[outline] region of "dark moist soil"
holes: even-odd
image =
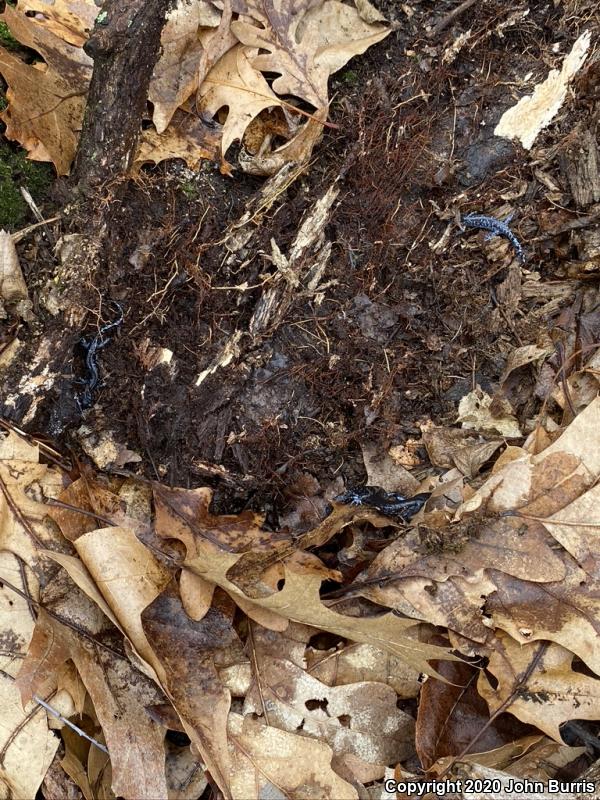
[[[509,293],[513,252],[503,239],[486,244],[480,234],[461,235],[457,226],[437,253],[433,248],[460,211],[494,214],[505,204],[516,209],[513,227],[529,256],[525,269],[543,269],[544,280],[562,276],[560,263],[569,250],[560,242],[535,241],[540,216],[549,209],[527,152],[492,135],[500,115],[522,94],[521,78],[531,72],[531,87],[561,62],[578,33],[579,16],[548,2],[528,3],[529,14],[499,34],[494,29],[519,7],[507,2],[479,3],[431,39],[425,31],[457,5],[449,2],[414,2],[410,19],[394,1],[382,5],[399,29],[364,55],[350,62],[333,81],[330,119],[339,128],[326,130],[309,170],[290,187],[261,222],[259,244],[233,267],[224,267],[223,230],[242,215],[247,201],[264,183],[237,171],[229,179],[207,162],[195,175],[176,162],[147,171],[129,186],[111,227],[107,272],[96,276],[87,303],[97,309],[99,296],[120,300],[126,312],[120,336],[102,351],[100,361],[105,384],[85,420],[90,427],[111,425],[117,439],[143,457],[137,471],[177,486],[214,485],[230,510],[275,501],[281,509],[302,487],[301,475],[312,475],[323,485],[339,475],[350,485],[365,482],[360,444],[373,441],[382,450],[420,436],[416,422],[430,417],[438,424],[453,424],[460,397],[479,384],[490,392],[496,389],[508,355],[518,345],[533,343],[553,319],[535,320],[529,312],[543,302],[534,298],[502,303]],[[274,268],[267,257],[272,237],[285,254],[307,210],[344,169],[340,197],[326,232],[335,247],[322,282],[333,282],[319,299],[296,298],[281,325],[256,348],[243,336],[239,358],[195,388],[196,379],[234,330],[246,330],[262,289],[241,290],[230,287],[258,285]],[[568,102],[560,117],[535,143],[551,149],[576,123]],[[172,368],[145,369],[143,355],[146,344],[173,350]],[[440,57],[460,33],[472,29],[469,45],[449,64]],[[202,462],[223,465],[231,475],[227,483],[208,477]],[[48,435],[52,397],[33,427]],[[29,265],[29,283],[40,276],[40,251]],[[516,408],[521,420],[533,414],[529,400]],[[555,42],[561,46],[550,64],[547,59]]]

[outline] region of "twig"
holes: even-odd
[[[47,219],[43,219],[38,222],[28,226],[18,231],[11,234],[12,241],[16,243],[20,241],[28,235],[34,230],[41,226],[44,226],[57,221],[62,218],[60,214],[55,216]]]
[[[107,747],[96,740],[72,722],[64,717],[55,709],[36,695],[33,695],[33,699],[41,706],[52,715],[73,730],[80,736],[84,738],[99,749],[108,755],[109,753]]]
[[[543,642],[538,649],[520,678],[517,679],[509,695],[491,716],[478,732],[458,755],[451,758],[450,762],[439,776],[440,779],[447,774],[452,767],[466,755],[500,714],[504,712],[513,702],[518,691],[525,686],[548,648],[549,642]]]
[[[473,5],[475,4],[476,0],[465,0],[461,4],[443,17],[432,29],[428,34],[428,38],[432,38],[438,34],[456,19],[460,15]]]

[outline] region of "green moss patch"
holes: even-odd
[[[55,177],[53,168],[48,164],[30,161],[26,159],[24,151],[14,149],[5,142],[0,142],[0,227],[11,230],[17,229],[27,223],[28,207],[20,192],[20,187],[25,186],[29,191],[36,202],[43,201]]]

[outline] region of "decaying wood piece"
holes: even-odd
[[[592,131],[587,128],[583,130],[576,128],[567,138],[561,150],[560,161],[561,169],[569,184],[576,205],[580,208],[584,208],[595,202],[600,201],[600,152],[596,137]]]
[[[320,283],[331,254],[332,244],[326,240],[324,231],[339,193],[338,177],[307,211],[287,256],[281,251],[275,240],[271,241],[271,260],[277,270],[267,283],[255,306],[247,331],[236,330],[221,346],[211,365],[197,377],[196,386],[200,386],[208,376],[218,369],[229,365],[237,360],[241,352],[239,344],[243,334],[250,335],[252,347],[256,347],[264,336],[271,335],[284,318],[287,311],[296,294],[316,295],[330,285]],[[269,181],[270,187],[268,194],[259,193],[237,225],[229,227],[224,242],[231,254],[226,263],[231,263],[237,255],[244,252],[254,232],[251,224],[258,215],[271,205],[278,193],[283,192],[296,175],[285,167]]]
[[[93,188],[112,178],[126,174],[132,163],[135,154],[143,114],[146,107],[150,79],[159,54],[161,32],[172,0],[107,0],[97,18],[94,30],[83,50],[95,60],[80,142],[75,164],[75,180],[82,188]]]

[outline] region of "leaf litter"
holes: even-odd
[[[228,241],[213,275],[245,303],[249,286],[258,285],[258,301],[246,309],[245,326],[216,339],[206,362],[191,364],[188,379],[210,392],[229,370],[246,368],[249,347],[272,346],[300,296],[319,310],[332,290],[345,305],[344,319],[320,320],[306,340],[317,342],[332,379],[343,375],[361,421],[352,432],[357,452],[342,481],[334,466],[291,471],[277,462],[287,515],[274,521],[263,508],[240,510],[230,489],[256,479],[242,453],[257,448],[245,428],[229,434],[238,465],[198,450],[194,481],[166,480],[167,471],[128,473],[133,451],[110,439],[111,457],[98,454],[103,440],[91,427],[89,453],[97,468],[72,462],[8,423],[0,445],[0,687],[7,712],[0,742],[0,781],[12,796],[50,796],[56,784],[87,797],[387,797],[384,780],[468,779],[563,781],[565,798],[586,796],[569,782],[596,776],[599,719],[597,483],[600,472],[596,289],[588,277],[597,269],[597,211],[589,197],[574,229],[567,209],[578,184],[555,161],[565,120],[532,142],[541,211],[522,223],[554,281],[535,263],[518,268],[502,242],[443,237],[459,203],[465,204],[480,168],[488,203],[502,215],[498,198],[519,200],[523,170],[498,180],[494,163],[503,161],[486,138],[459,152],[468,166],[427,162],[432,133],[411,106],[428,100],[435,111],[441,69],[461,68],[479,39],[509,35],[511,26],[531,24],[525,14],[462,34],[454,22],[441,49],[421,42],[411,56],[419,89],[390,101],[390,83],[364,85],[363,106],[347,110],[356,127],[343,134],[362,147],[360,160],[317,173],[308,202],[289,190],[330,114],[329,75],[389,34],[389,26],[365,4],[328,3],[301,3],[295,17],[279,2],[180,4],[171,12],[151,90],[153,115],[140,150],[139,163],[181,156],[191,165],[208,158],[221,162],[238,139],[254,150],[244,163],[251,174],[271,174],[308,132],[308,150],[302,149],[218,231]],[[3,13],[14,35],[45,60],[27,64],[3,51],[0,62],[10,88],[5,122],[33,157],[52,160],[59,172],[67,172],[75,149],[90,67],[81,48],[97,11],[88,4],[20,2]],[[420,292],[432,290],[414,270],[435,252],[434,231],[449,263],[436,265],[439,295],[473,296],[496,344],[449,302],[442,310],[442,327],[425,318]],[[422,510],[408,524],[369,507],[336,503],[344,487],[373,483],[386,492],[430,495]],[[368,287],[376,265],[381,288],[390,278],[392,242],[405,241],[401,299],[391,303]],[[424,364],[454,373],[434,396],[410,358],[416,336]],[[21,271],[6,243],[5,279],[26,299],[31,271]],[[272,351],[259,365],[264,395],[277,372],[292,373],[291,363]],[[409,178],[416,197],[403,197],[402,226],[390,231],[399,201],[392,182]],[[283,197],[292,214],[289,229],[261,227]],[[362,245],[354,224],[355,202],[370,210],[370,240]],[[330,447],[350,430],[323,413]],[[151,328],[140,355],[174,343]],[[339,344],[359,336],[370,365]],[[427,218],[417,213],[417,189],[433,193]],[[237,274],[250,252],[263,253],[260,269]],[[478,331],[487,352],[477,364],[469,358]],[[473,279],[492,286],[492,302],[478,294]],[[402,350],[387,350],[398,329],[408,343]],[[159,368],[183,362],[175,347]],[[322,441],[305,436],[302,449],[323,449]],[[41,108],[43,122],[22,115],[27,107]],[[585,96],[585,85],[572,76],[573,97]],[[141,394],[161,406],[150,380]],[[344,240],[331,246],[332,219]],[[447,117],[459,148],[464,133]],[[260,142],[251,146],[248,133],[256,122]],[[537,789],[510,796],[551,797]],[[402,13],[420,19],[421,8],[407,6]],[[292,329],[300,331],[306,315],[295,314]],[[384,173],[390,191],[373,191]],[[402,389],[389,403],[390,388],[397,379]],[[168,310],[182,323],[178,300]],[[51,94],[63,100],[48,111]],[[454,39],[453,59],[442,58]]]

